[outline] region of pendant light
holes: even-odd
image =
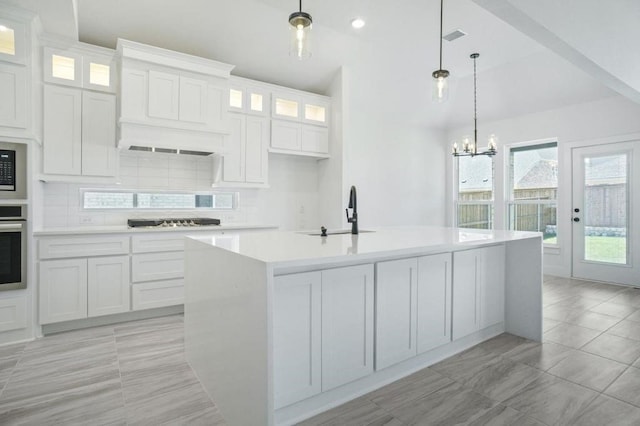
[[[433,80],[432,87],[432,97],[433,101],[441,103],[446,101],[448,98],[448,83],[449,71],[442,68],[442,55],[443,9],[443,0],[440,1],[440,33],[439,44],[440,48],[439,65],[439,69],[432,73]]]
[[[299,0],[299,11],[291,13],[289,17],[290,47],[290,55],[300,60],[308,59],[311,55],[310,44],[310,34],[312,26],[312,18],[310,14],[302,11],[302,0]]]
[[[457,143],[453,143],[453,155],[457,157],[464,156],[470,156],[483,155],[492,156],[497,153],[497,138],[493,134],[489,136],[487,151],[478,151],[477,142],[477,90],[476,79],[477,73],[476,64],[476,60],[479,56],[479,53],[474,53],[469,56],[473,59],[474,67],[474,130],[473,145],[471,145],[470,137],[463,137],[462,148],[460,151]]]

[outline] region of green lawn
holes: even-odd
[[[627,263],[626,254],[626,237],[587,236],[585,239],[585,259],[594,261],[623,264]]]
[[[586,260],[611,263],[626,264],[626,237],[585,236],[585,242]],[[557,238],[555,235],[551,236],[544,235],[544,243],[549,244],[557,244]]]

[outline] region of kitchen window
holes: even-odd
[[[486,156],[477,156],[473,157],[457,157],[457,195],[455,205],[457,227],[465,228],[488,229],[493,229],[494,205],[494,171],[493,158]]]
[[[558,179],[558,157],[557,142],[546,143],[513,147],[509,149],[509,169],[507,208],[508,227],[513,230],[542,232],[545,244],[557,245],[557,201]]]
[[[229,210],[237,208],[239,194],[235,192],[190,193],[186,192],[153,192],[147,191],[143,192],[123,191],[93,190],[87,189],[82,191],[82,202],[84,210],[105,210],[124,209],[147,210],[183,210],[188,209]]]

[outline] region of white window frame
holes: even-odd
[[[556,207],[556,219],[558,216],[558,203],[559,197],[557,196],[555,200],[514,200],[512,197],[513,193],[512,189],[513,185],[511,173],[511,150],[515,148],[532,147],[554,143],[558,152],[558,158],[560,157],[560,150],[558,138],[550,138],[537,140],[513,143],[504,145],[504,168],[503,172],[504,184],[504,189],[503,193],[504,201],[504,228],[514,230],[511,226],[511,212],[512,206],[521,205],[547,205]],[[559,249],[561,240],[561,236],[557,222],[556,225],[556,243],[543,243],[543,247],[551,249]],[[558,159],[558,181],[560,180],[560,162]],[[559,190],[559,182],[556,193],[558,196]]]
[[[496,210],[495,206],[496,196],[496,158],[492,157],[492,196],[490,200],[483,200],[463,201],[459,200],[459,160],[465,157],[453,157],[453,170],[454,174],[453,179],[453,207],[454,211],[453,213],[454,221],[453,223],[454,227],[459,227],[458,213],[460,205],[487,205],[490,209],[489,224],[487,229],[491,230],[495,229],[496,219]],[[471,230],[475,228],[467,228]]]

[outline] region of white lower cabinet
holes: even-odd
[[[451,253],[443,253],[434,255],[376,263],[376,370],[380,370],[447,343],[451,340]]]
[[[277,409],[373,373],[373,318],[374,304],[373,265],[360,265],[328,270],[279,276],[275,278],[273,308],[274,386],[274,404]]]
[[[417,258],[410,258],[376,263],[376,303],[375,327],[376,331],[376,371],[417,355],[417,298],[418,264]]]
[[[332,269],[322,271],[322,390],[326,391],[365,376],[373,372],[374,279],[373,264]]]
[[[480,271],[481,277],[481,284],[479,296],[479,311],[480,315],[479,322],[481,329],[503,322],[505,317],[505,262],[506,254],[504,245],[482,248],[482,259]]]
[[[451,288],[452,282],[451,253],[443,253],[418,258],[417,309],[417,351],[419,354],[451,342],[451,313],[452,295]]]
[[[182,278],[184,277],[184,251],[174,252],[150,253],[136,254],[132,255],[132,283]]]
[[[87,317],[87,259],[66,259],[60,260],[41,261],[39,265],[39,304],[40,323],[44,324],[79,319]]]
[[[486,327],[500,323],[504,321],[505,266],[505,247],[500,245],[457,252],[453,256],[453,326],[452,337],[454,341]]]
[[[184,278],[168,280],[153,282],[137,283],[132,285],[132,310],[139,310],[164,307],[169,306],[179,305],[184,303]]]
[[[274,357],[274,403],[276,409],[315,395],[321,391],[321,361],[320,357],[321,339],[321,272],[310,272],[276,277],[274,284],[273,319],[274,333],[273,337]]]
[[[90,317],[120,313],[130,311],[130,305],[129,256],[119,256],[117,257],[91,258],[87,259],[88,316]]]
[[[104,257],[40,261],[39,269],[40,297],[40,323],[45,324],[130,311],[129,280],[129,256],[118,256],[116,257]]]

